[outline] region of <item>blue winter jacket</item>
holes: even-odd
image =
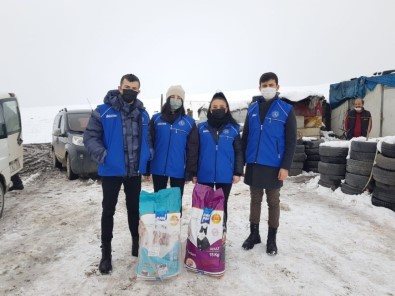
[[[248,140],[246,150],[246,163],[253,163],[275,167],[281,167],[285,149],[285,126],[289,113],[292,109],[292,105],[288,104],[277,97],[270,107],[265,118],[263,123],[261,123],[259,111],[259,102],[252,103],[248,109],[247,116],[248,116],[249,132]]]
[[[87,128],[84,134],[84,144],[91,157],[99,163],[98,172],[100,176],[135,176],[147,172],[147,164],[151,156],[151,145],[148,130],[149,116],[142,104],[138,99],[133,105],[126,104],[123,100],[118,90],[109,92],[104,100],[105,104],[99,105],[90,118]]]
[[[155,131],[154,149],[155,153],[150,165],[151,170],[151,174],[168,176],[176,178],[185,178],[186,157],[186,150],[188,137],[195,123],[194,119],[188,115],[180,116],[172,124],[162,119],[161,113],[158,113],[153,116],[152,121],[154,125]]]
[[[235,150],[233,145],[236,138],[239,134],[240,126],[228,123],[222,127],[217,131],[210,127],[206,121],[198,124],[199,137],[200,141],[197,181],[200,183],[232,183],[235,170]],[[218,134],[212,134],[216,132]]]

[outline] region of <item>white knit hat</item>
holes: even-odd
[[[174,86],[170,86],[166,94],[166,98],[168,98],[173,95],[176,95],[182,98],[183,102],[185,98],[185,92],[181,85],[172,85]]]

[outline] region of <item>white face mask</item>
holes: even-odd
[[[358,112],[362,110],[362,107],[355,107],[354,109]]]
[[[277,92],[277,89],[275,88],[269,87],[265,87],[267,88],[262,88],[261,91],[262,96],[266,99],[269,100],[275,97]]]

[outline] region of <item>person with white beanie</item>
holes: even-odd
[[[192,177],[196,175],[198,157],[199,137],[195,121],[192,117],[186,115],[184,106],[185,92],[181,85],[177,85],[170,86],[166,94],[166,101],[162,108],[161,112],[154,115],[150,122],[150,131],[154,149],[154,156],[150,164],[150,172],[152,175],[153,184],[155,192],[166,188],[170,177],[170,187],[179,187],[181,192],[182,197],[185,182],[191,181]]]

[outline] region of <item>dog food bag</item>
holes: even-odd
[[[181,247],[180,234],[181,226],[180,219],[181,197],[180,189],[177,187],[160,190],[161,191],[155,193],[141,192],[140,197],[139,248],[139,253],[137,271],[137,277],[149,280],[160,280],[175,276],[179,273],[180,267],[180,245]]]
[[[188,231],[188,237],[186,245],[186,252],[184,264],[186,268],[193,271],[215,276],[222,276],[225,270],[225,246],[223,242],[223,238],[224,230],[223,226],[224,212],[224,195],[222,189],[215,190],[207,185],[196,184],[193,191],[192,202],[191,218]]]

